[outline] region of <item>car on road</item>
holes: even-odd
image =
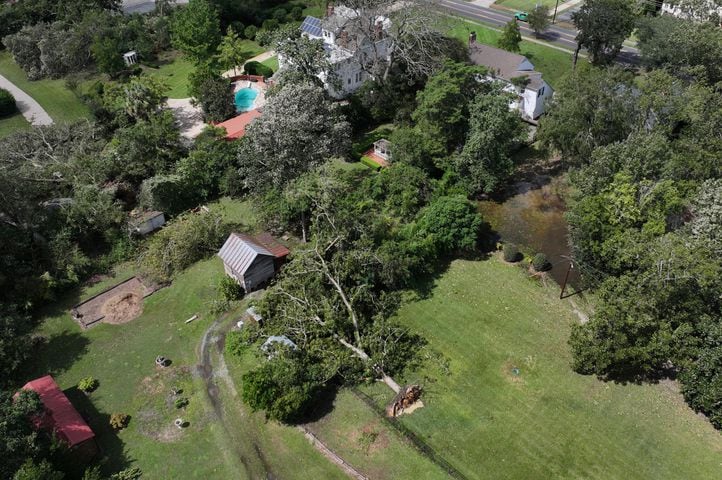
[[[515,19],[523,22],[527,22],[528,20],[528,13],[526,12],[515,12],[514,17]]]

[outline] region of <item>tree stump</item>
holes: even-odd
[[[407,385],[400,390],[396,395],[391,403],[386,410],[388,416],[393,417],[399,416],[404,410],[408,408],[420,399],[422,391],[421,387],[418,385]]]

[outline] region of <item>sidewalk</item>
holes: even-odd
[[[17,106],[22,115],[34,126],[53,124],[53,120],[37,101],[35,101],[32,97],[9,81],[0,74],[0,87],[9,91],[15,98]]]

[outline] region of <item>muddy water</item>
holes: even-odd
[[[489,223],[502,241],[514,243],[526,254],[544,252],[553,266],[550,276],[561,285],[568,270],[570,250],[568,240],[568,226],[564,216],[566,209],[564,198],[567,188],[563,177],[538,176],[531,182],[520,182],[511,186],[504,201],[479,201],[479,209],[485,221]],[[579,280],[573,269],[568,280],[575,286]]]

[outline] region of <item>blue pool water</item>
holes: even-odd
[[[254,102],[257,95],[257,91],[252,88],[242,88],[236,92],[235,97],[235,103],[237,112],[242,112],[247,111],[253,109]]]

